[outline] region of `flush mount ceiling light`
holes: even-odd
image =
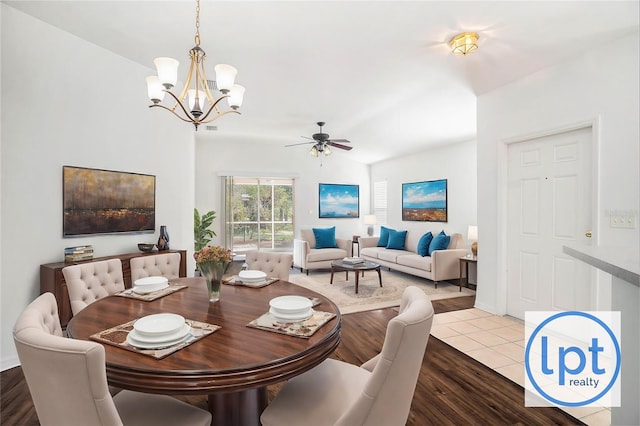
[[[474,51],[478,49],[478,41],[479,37],[477,33],[473,32],[466,32],[461,34],[457,35],[451,39],[449,43],[453,53],[459,55],[465,55]]]
[[[182,121],[193,123],[197,131],[199,124],[212,122],[222,116],[231,113],[241,114],[238,110],[242,103],[245,88],[234,83],[237,70],[230,65],[220,64],[215,66],[216,79],[214,83],[207,79],[204,64],[206,54],[200,47],[199,19],[200,11],[200,0],[197,0],[195,46],[189,51],[190,61],[190,66],[182,92],[177,97],[171,90],[177,82],[177,73],[179,62],[175,59],[163,57],[154,60],[159,75],[147,77],[148,95],[153,104],[148,107],[161,107],[171,112]],[[165,93],[169,94],[176,102],[171,108],[161,105]],[[219,106],[220,101],[226,98],[230,109],[223,112]],[[220,91],[221,96],[213,97],[212,91]]]

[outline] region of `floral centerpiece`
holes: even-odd
[[[201,272],[203,277],[206,279],[209,296],[209,300],[212,302],[218,301],[220,297],[220,289],[222,278],[231,263],[232,259],[231,251],[220,246],[206,246],[193,254],[198,268]]]

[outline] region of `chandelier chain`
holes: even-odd
[[[200,35],[199,30],[200,24],[199,20],[200,14],[200,0],[197,0],[196,11],[196,29],[195,42],[196,46],[200,46]]]

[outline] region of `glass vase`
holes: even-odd
[[[198,264],[198,268],[201,272],[202,276],[205,278],[210,302],[217,302],[220,298],[220,289],[224,273],[225,273],[229,263],[221,262],[205,262],[207,263]]]

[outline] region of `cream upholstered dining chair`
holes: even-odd
[[[407,420],[433,320],[433,307],[427,295],[417,287],[411,286],[403,292],[399,315],[389,321],[383,346],[380,353],[360,367],[333,359],[328,359],[302,375],[290,379],[261,415],[262,426],[285,425],[337,425],[341,426],[362,425],[404,425]]]
[[[19,317],[14,328],[13,335],[23,372],[41,425],[154,425],[208,425],[211,421],[211,413],[168,396],[147,394],[124,390],[112,397],[108,389],[105,366],[105,351],[103,346],[96,342],[72,339],[63,337],[55,298],[52,293],[44,293],[31,303]]]
[[[265,272],[268,277],[277,278],[284,281],[288,281],[290,272],[292,265],[293,256],[289,253],[267,252],[256,250],[251,250],[246,253],[246,262],[249,270],[259,270]]]
[[[71,309],[74,315],[96,300],[118,292],[125,289],[122,270],[122,265],[120,259],[109,259],[109,260],[90,262],[67,266],[62,270],[68,290]]]
[[[131,277],[132,282],[138,279],[153,276],[162,276],[171,279],[178,278],[179,276],[181,257],[180,253],[167,253],[163,254],[143,256],[130,259]]]

